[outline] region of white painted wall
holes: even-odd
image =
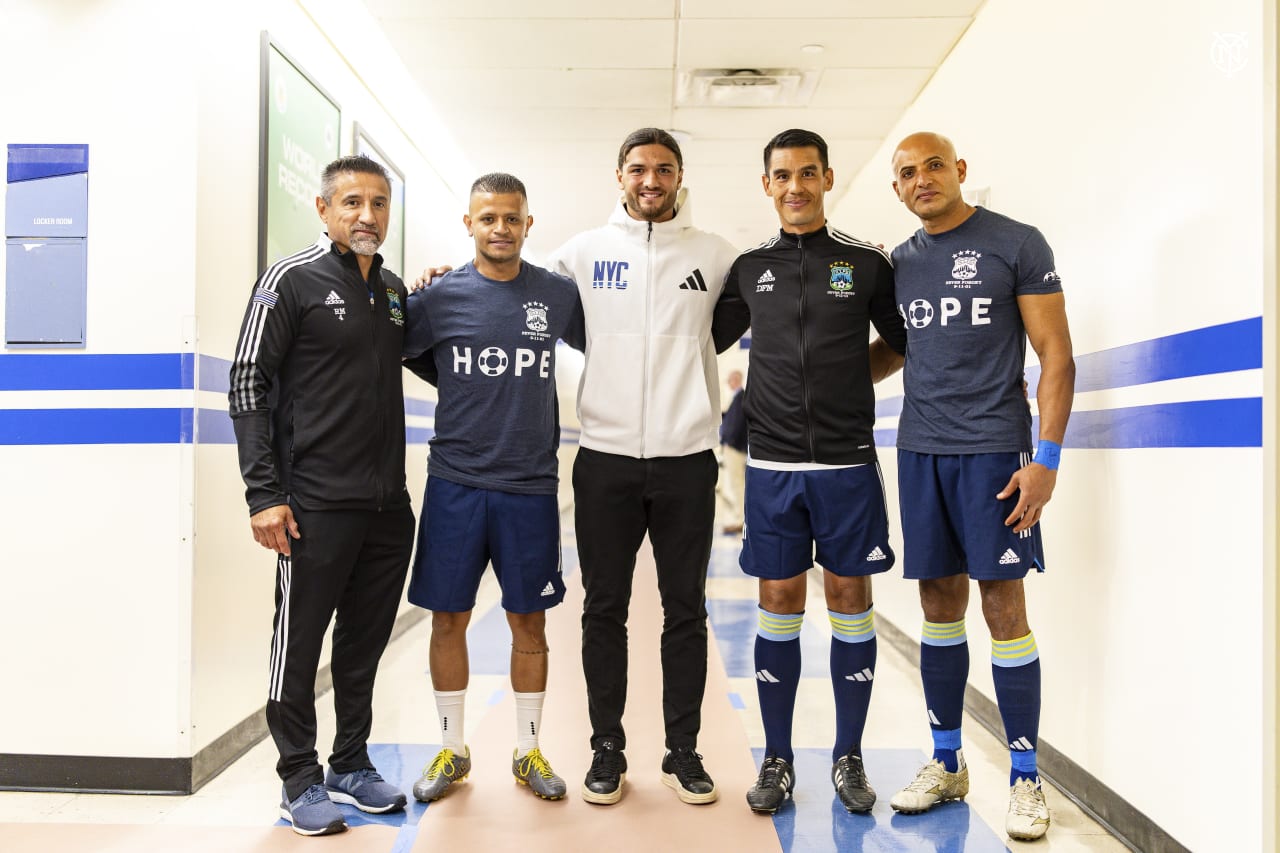
[[[1042,0],[988,0],[974,24],[831,216],[842,229],[894,246],[918,226],[890,190],[892,147],[909,132],[932,129],[950,135],[969,166],[969,187],[989,187],[991,208],[1040,227],[1053,247],[1064,283],[1076,355],[1258,315],[1263,310],[1261,2],[1236,0],[1213,4],[1111,3],[1093,0],[1066,6]],[[1262,449],[1068,450],[1044,525],[1049,573],[1028,579],[1029,608],[1044,664],[1043,736],[1193,850],[1260,850],[1262,801],[1261,713]],[[1076,411],[1150,402],[1261,395],[1263,376],[1259,370],[1078,396]],[[876,585],[877,610],[908,633],[919,632],[920,617],[915,585],[888,579]],[[987,653],[989,641],[974,592],[968,619],[975,686],[994,699]],[[1217,33],[1245,33],[1251,50],[1244,70],[1230,74],[1214,65],[1210,53]],[[1240,821],[1203,821],[1204,786],[1229,779]],[[888,481],[896,479],[893,450],[881,452]],[[878,393],[899,394],[902,386],[888,381]],[[921,708],[921,745],[929,738]]]
[[[6,95],[1,142],[77,142],[90,144],[88,346],[62,354],[193,353],[229,361],[256,272],[260,32],[265,29],[343,106],[342,151],[352,150],[352,121],[358,121],[405,173],[407,189],[406,266],[466,258],[471,247],[459,220],[471,171],[386,46],[371,42],[373,27],[362,7],[323,2],[239,1],[200,9],[152,0],[113,2],[20,0],[6,5],[0,40],[8,64],[39,77],[41,97]],[[233,444],[196,444],[0,447],[0,467],[9,486],[0,495],[0,584],[0,659],[10,700],[0,704],[0,752],[152,757],[190,757],[264,704],[275,560],[251,541]],[[145,392],[0,392],[0,409],[161,406],[227,410],[224,393],[176,390]],[[425,445],[409,451],[410,491],[418,501],[425,478]],[[408,376],[408,393],[429,400],[435,394]]]

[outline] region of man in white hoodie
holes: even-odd
[[[737,251],[726,239],[693,228],[678,142],[666,131],[646,127],[630,134],[620,148],[616,174],[622,197],[606,225],[574,236],[552,256],[549,268],[577,282],[586,317],[587,347],[578,405],[582,433],[573,473],[577,541],[585,595],[582,650],[592,728],[593,761],[581,791],[586,802],[611,805],[621,798],[626,769],[622,720],[627,690],[627,618],[637,551],[647,532],[653,549],[664,613],[661,648],[666,749],[661,768],[663,781],[686,803],[712,803],[719,795],[696,750],[707,663],[705,579],[713,535],[719,408],[718,373],[711,333],[712,314]]]

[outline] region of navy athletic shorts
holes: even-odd
[[[502,591],[502,606],[507,612],[530,613],[546,610],[562,601],[565,591],[562,574],[558,499],[556,495],[524,495],[464,486],[429,475],[408,595],[409,602],[432,611],[461,612],[473,610],[479,585],[486,565],[492,563]]]
[[[864,576],[887,571],[896,561],[889,544],[888,523],[882,478],[878,462],[844,468],[780,471],[748,465],[746,479],[744,542],[739,563],[746,574],[765,579],[789,579],[806,571],[815,563],[839,576]]]
[[[967,572],[974,580],[1022,579],[1032,567],[1044,572],[1041,524],[1016,534],[1004,522],[1019,502],[1018,492],[1004,501],[996,498],[1013,473],[1029,462],[1030,454],[1013,452],[960,455],[937,455],[898,450],[899,500],[904,541],[904,576],[909,579],[934,579]]]

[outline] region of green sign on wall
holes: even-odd
[[[340,109],[337,104],[270,40],[264,31],[262,61],[259,226],[258,265],[260,269],[315,242],[324,227],[316,211],[315,200],[320,190],[320,176],[323,168],[339,156]]]

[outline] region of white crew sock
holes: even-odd
[[[534,693],[526,693],[514,692],[516,708],[517,738],[517,758],[522,758],[533,749],[538,748],[542,709],[546,691]]]
[[[464,714],[466,689],[458,691],[434,691],[437,710],[439,716],[443,747],[460,754],[464,752],[465,747],[464,734]]]

